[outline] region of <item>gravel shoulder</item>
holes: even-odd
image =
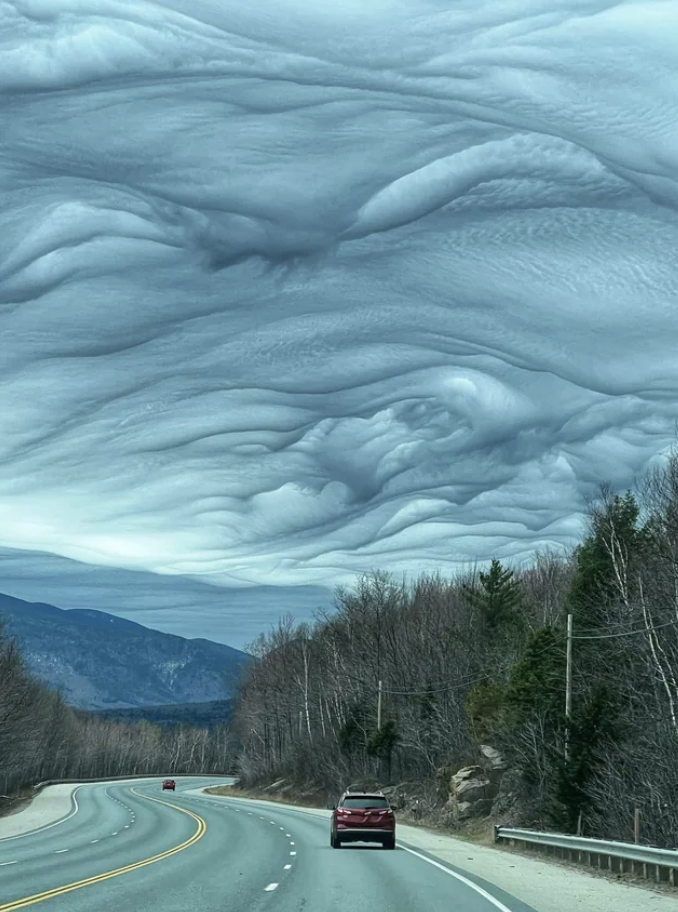
[[[417,827],[398,824],[398,841],[449,864],[459,871],[468,873],[500,888],[540,912],[677,912],[678,903],[675,892],[670,893],[647,886],[640,887],[633,884],[615,881],[576,866],[547,861],[531,856],[475,844]],[[329,811],[284,803],[283,807],[291,807],[302,812],[329,819]],[[236,791],[231,797],[267,806],[281,806],[279,802],[241,797]],[[227,797],[230,790],[224,786],[216,789],[195,789],[196,794],[205,793]]]
[[[15,812],[0,818],[0,839],[21,835],[29,832],[58,822],[73,812],[77,806],[77,796],[73,795],[79,784],[59,784],[47,786],[26,804]]]

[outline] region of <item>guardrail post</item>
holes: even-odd
[[[493,828],[494,834],[494,840],[496,843],[499,839],[499,825],[495,823]]]

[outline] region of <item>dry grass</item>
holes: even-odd
[[[205,793],[242,799],[265,800],[274,801],[285,805],[319,808],[326,808],[326,803],[318,794],[298,792],[291,794],[266,788],[252,789],[245,789],[235,786],[218,786],[205,789]]]

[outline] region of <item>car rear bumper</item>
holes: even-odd
[[[386,840],[395,839],[395,829],[351,828],[337,828],[336,833],[337,838],[343,842],[363,841],[366,842],[382,842]]]

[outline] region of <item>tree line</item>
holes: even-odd
[[[258,657],[240,690],[234,721],[242,749],[239,762],[243,784],[253,786],[280,779],[333,797],[349,782],[364,780],[388,784],[412,783],[434,803],[442,800],[440,785],[454,769],[477,760],[479,744],[494,745],[506,757],[517,779],[519,823],[624,840],[633,839],[634,816],[639,811],[644,843],[674,846],[678,828],[678,499],[678,454],[662,468],[651,471],[634,492],[619,496],[605,486],[590,507],[589,526],[580,545],[570,554],[541,553],[529,566],[513,570],[494,559],[486,570],[471,569],[451,581],[433,573],[407,583],[379,571],[362,577],[353,588],[336,590],[335,611],[320,614],[310,623],[298,623],[289,615],[249,648]],[[571,712],[565,715],[567,615],[573,620]]]
[[[57,692],[53,691],[29,673],[18,645],[0,627],[0,788],[3,797],[10,797],[37,783],[48,779],[89,778],[143,774],[230,773],[234,764],[235,746],[227,726],[199,727],[184,725],[165,727],[144,721],[129,723],[99,717],[70,707]]]

